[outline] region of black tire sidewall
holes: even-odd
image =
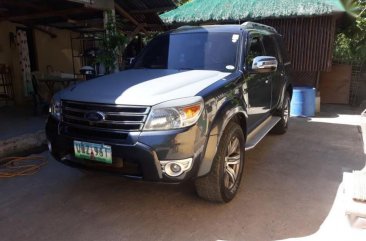
[[[272,134],[285,134],[288,128],[290,115],[291,107],[290,109],[291,101],[290,96],[288,92],[285,92],[284,98],[280,109],[276,112],[275,111],[274,116],[277,116],[281,118],[280,120],[271,131]],[[288,108],[288,117],[286,122],[285,118],[285,106],[287,102]]]
[[[240,185],[244,167],[244,159],[245,153],[244,149],[245,139],[241,127],[235,123],[228,126],[227,132],[224,135],[219,147],[220,149],[220,154],[219,158],[220,166],[220,185],[221,195],[224,201],[228,202],[233,199],[236,194],[238,190]],[[240,154],[241,158],[240,163],[240,167],[237,180],[233,188],[229,190],[225,186],[224,182],[225,170],[225,160],[227,147],[230,141],[233,136],[236,136],[239,140],[241,148],[241,152]]]

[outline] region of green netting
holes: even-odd
[[[194,22],[217,21],[233,21],[253,19],[278,18],[290,17],[326,15],[338,12],[344,12],[345,10],[340,0],[191,0],[191,1],[171,11],[165,13],[160,16],[165,23],[187,23]]]

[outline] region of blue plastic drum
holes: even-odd
[[[300,117],[308,117],[315,116],[316,104],[316,89],[312,87],[294,87],[293,92],[293,94],[291,102],[291,116]]]

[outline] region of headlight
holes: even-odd
[[[58,120],[60,120],[61,116],[61,101],[57,99],[53,98],[51,101],[49,108],[49,112],[52,116]]]
[[[176,129],[186,127],[195,124],[199,118],[203,110],[203,99],[200,97],[191,97],[187,98],[179,99],[162,103],[152,107],[151,111],[145,125],[144,130],[163,130]]]

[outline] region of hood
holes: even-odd
[[[131,69],[114,74],[86,81],[68,88],[58,93],[59,98],[67,100],[110,104],[133,105],[141,105],[152,106],[165,101],[181,98],[194,96],[202,90],[214,83],[231,74],[217,71],[205,70],[196,70],[184,71],[172,70],[150,69]]]

